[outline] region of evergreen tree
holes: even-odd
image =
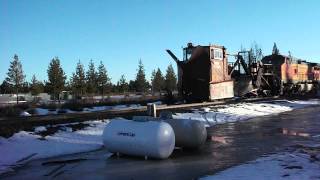
[[[170,92],[171,92],[177,89],[177,78],[173,68],[171,64],[170,64],[167,69],[166,71],[165,80],[165,89]]]
[[[146,92],[149,85],[147,81],[146,80],[144,67],[141,60],[139,62],[136,78],[135,81],[136,91],[139,92]]]
[[[49,65],[47,70],[48,78],[47,87],[49,92],[53,95],[53,99],[56,100],[57,97],[60,103],[60,95],[61,91],[63,91],[65,85],[66,77],[66,76],[60,64],[60,59],[59,61],[58,57],[56,57],[52,59]]]
[[[25,75],[23,73],[22,65],[17,55],[14,55],[14,58],[12,62],[10,62],[10,66],[8,70],[7,77],[6,81],[14,86],[16,94],[16,101],[18,105],[18,98],[19,88],[21,88],[21,84],[22,86],[25,78]]]
[[[30,84],[27,82],[23,82],[21,86],[20,92],[23,93],[29,93],[30,91]]]
[[[91,60],[89,64],[87,74],[86,72],[87,88],[87,93],[91,94],[92,96],[95,92],[96,94],[97,88],[97,79],[98,79],[94,64],[92,60]]]
[[[134,80],[130,80],[129,83],[129,92],[136,92],[136,84]]]
[[[122,93],[128,92],[129,88],[129,84],[127,83],[124,75],[121,75],[121,77],[117,84],[118,88],[118,91]]]
[[[33,75],[31,80],[30,89],[32,95],[35,96],[43,92],[44,88],[42,83],[41,82],[37,80],[35,75]]]
[[[152,71],[151,78],[151,90],[153,94],[155,92],[154,87],[154,83],[156,74],[156,70],[155,69]]]
[[[5,80],[4,80],[2,84],[0,86],[1,92],[0,93],[3,94],[10,94],[14,92],[14,87],[9,83]]]
[[[274,43],[273,50],[272,51],[272,55],[279,55],[279,49],[277,47],[276,43]]]
[[[83,65],[82,63],[81,65],[80,59],[76,67],[76,71],[77,72],[73,73],[71,81],[71,85],[73,93],[77,98],[81,98],[86,92],[86,82],[85,71]]]
[[[104,95],[105,93],[109,93],[110,92],[112,87],[111,80],[108,76],[107,70],[106,69],[103,63],[102,62],[101,60],[100,63],[100,64],[98,68],[98,75],[97,82],[99,90],[102,96],[102,99],[104,99]]]
[[[152,79],[152,89],[153,93],[158,92],[162,92],[160,91],[164,89],[165,80],[160,69],[158,67],[157,71],[154,70],[152,74],[153,78]]]

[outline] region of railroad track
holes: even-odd
[[[135,109],[106,110],[105,111],[89,112],[70,113],[62,114],[35,116],[24,117],[4,118],[0,120],[0,136],[7,137],[11,135],[15,132],[22,130],[33,130],[33,127],[37,126],[52,125],[59,124],[80,122],[94,120],[105,119],[109,119],[119,117],[128,118],[129,120],[133,116],[143,115],[147,115],[147,106],[142,106],[142,107]],[[157,106],[157,115],[162,111],[171,111],[176,112],[189,110],[193,108],[197,108],[209,106],[228,104],[243,102],[253,102],[271,100],[279,99],[279,97],[269,97],[267,98],[254,98],[238,100],[231,99],[213,102],[208,102],[187,104],[171,105],[169,106],[165,105],[161,105]]]

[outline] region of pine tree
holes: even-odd
[[[171,64],[170,64],[167,69],[166,71],[165,80],[165,89],[170,92],[171,92],[177,89],[177,78],[173,68]]]
[[[279,49],[277,47],[276,43],[274,43],[273,50],[272,51],[272,55],[279,55]]]
[[[97,82],[99,90],[102,96],[102,100],[104,99],[104,95],[105,93],[109,93],[110,92],[112,87],[111,80],[108,76],[107,70],[106,69],[103,63],[102,62],[101,60],[100,63],[100,64],[98,68],[98,77]]]
[[[73,93],[76,97],[82,97],[86,92],[86,82],[85,71],[83,65],[82,63],[81,65],[80,59],[76,67],[76,71],[72,76],[71,85]]]
[[[94,64],[92,60],[91,60],[89,64],[87,74],[86,72],[87,88],[87,93],[91,94],[92,96],[95,92],[96,94],[97,88],[97,72],[96,72]]]
[[[0,87],[1,91],[1,94],[10,94],[14,92],[14,87],[9,83],[5,80],[4,80]]]
[[[30,84],[27,82],[23,82],[21,86],[20,92],[23,93],[29,93],[30,91]]]
[[[124,75],[121,75],[121,77],[117,84],[119,92],[124,93],[128,91],[129,89],[129,84],[127,83]]]
[[[143,92],[143,93],[147,91],[148,86],[148,82],[146,80],[144,67],[141,60],[139,60],[139,63],[136,77],[135,81],[136,91],[139,92]]]
[[[39,81],[37,80],[35,75],[33,75],[31,80],[30,89],[32,95],[35,96],[41,93],[42,93],[44,88],[43,89],[43,84]]]
[[[152,72],[151,77],[151,90],[154,95],[155,92],[154,88],[155,86],[155,80],[156,72],[155,68]]]
[[[48,80],[47,85],[46,85],[49,91],[53,96],[53,98],[55,101],[57,97],[60,103],[60,94],[63,89],[64,89],[66,78],[65,74],[60,64],[60,59],[59,61],[58,57],[56,57],[52,59],[48,67],[47,73],[48,75]]]
[[[153,78],[152,79],[152,89],[153,93],[157,92],[161,92],[164,88],[165,80],[160,69],[158,67],[157,71],[154,70],[152,74]]]
[[[7,77],[6,81],[14,86],[16,94],[16,101],[18,105],[18,97],[19,89],[23,83],[25,78],[25,75],[23,73],[22,65],[17,55],[14,55],[13,61],[11,63],[10,61],[10,66],[8,70]]]
[[[136,92],[136,84],[134,80],[130,80],[129,83],[129,92]]]

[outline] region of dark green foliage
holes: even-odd
[[[6,81],[14,86],[16,95],[17,97],[17,105],[18,103],[18,97],[19,89],[23,83],[25,78],[25,75],[23,74],[22,65],[17,55],[14,55],[13,61],[10,62],[10,66],[8,70]]]
[[[123,93],[128,92],[129,88],[129,84],[127,83],[124,75],[121,75],[121,77],[117,84],[117,88],[120,93]]]
[[[135,82],[135,89],[137,92],[141,92],[143,93],[147,91],[149,85],[147,81],[145,76],[145,72],[144,67],[141,60],[139,60],[139,63],[136,77]]]
[[[89,64],[87,73],[86,73],[87,89],[87,93],[91,95],[94,95],[97,91],[97,87],[98,87],[97,83],[98,75],[95,69],[95,67],[93,61],[91,60]]]
[[[59,94],[63,91],[65,84],[66,77],[64,72],[60,64],[60,59],[59,61],[58,57],[56,57],[52,59],[48,67],[47,73],[48,75],[48,81],[46,85],[47,86],[47,90],[53,95],[53,99],[55,100],[58,99],[60,100]]]
[[[272,51],[272,55],[279,55],[279,49],[277,47],[276,43],[274,43],[273,50]]]
[[[171,64],[170,64],[167,69],[166,71],[165,80],[165,87],[166,91],[170,91],[171,92],[177,89],[177,78],[173,68]]]
[[[160,91],[164,90],[165,86],[165,80],[160,69],[158,68],[156,72],[155,69],[152,73],[151,82],[152,87],[152,91],[153,93],[158,92],[162,92]]]
[[[10,94],[14,92],[14,89],[13,85],[12,85],[5,80],[4,80],[2,84],[0,85],[1,93],[2,94]]]
[[[38,95],[44,91],[44,87],[43,83],[37,80],[35,75],[33,75],[30,86],[30,90],[32,95],[34,96]]]
[[[132,92],[136,92],[136,84],[134,80],[130,80],[129,83],[128,88],[129,86],[129,91]]]
[[[30,91],[30,84],[27,82],[23,82],[25,83],[22,83],[20,90],[21,93],[29,93]]]
[[[76,67],[76,71],[77,72],[73,73],[71,80],[71,88],[73,93],[75,97],[80,98],[84,95],[85,95],[86,91],[86,84],[85,71],[82,64],[81,65],[80,59]]]
[[[102,62],[101,60],[100,63],[100,64],[98,68],[98,74],[97,83],[99,91],[102,95],[103,99],[104,98],[104,94],[112,92],[111,91],[112,87],[111,80],[108,75],[107,71],[103,63]]]

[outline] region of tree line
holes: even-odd
[[[47,71],[47,80],[42,82],[37,79],[35,73],[32,77],[31,82],[26,82],[21,62],[19,59],[18,55],[14,55],[13,59],[10,63],[6,78],[0,86],[0,90],[1,94],[17,94],[17,104],[18,102],[18,93],[26,93],[30,92],[34,97],[44,92],[50,94],[53,100],[61,100],[61,92],[69,90],[75,99],[80,99],[84,96],[91,96],[100,95],[103,97],[112,93],[120,93],[122,94],[131,92],[146,93],[150,93],[154,94],[164,92],[164,91],[169,92],[176,90],[177,86],[177,78],[171,63],[167,68],[164,76],[159,68],[152,71],[150,83],[146,78],[144,66],[140,59],[139,62],[135,80],[127,81],[124,73],[117,82],[118,83],[113,84],[106,68],[101,60],[97,68],[92,60],[89,62],[87,71],[79,59],[74,72],[68,80],[67,77],[60,63],[60,60],[57,56],[50,61]]]

